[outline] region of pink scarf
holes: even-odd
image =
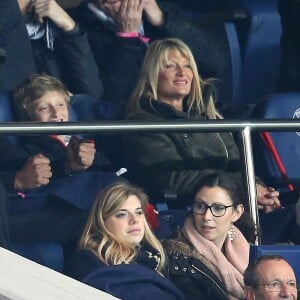
[[[200,255],[206,258],[215,268],[219,274],[217,274],[226,286],[230,299],[244,299],[244,293],[243,289],[244,285],[243,280],[243,273],[248,265],[249,259],[249,244],[243,235],[238,229],[237,227],[234,227],[236,235],[233,241],[228,238],[226,238],[224,246],[226,257],[214,243],[202,237],[196,229],[195,229],[192,216],[186,218],[182,231],[186,239],[190,242]]]

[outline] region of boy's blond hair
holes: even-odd
[[[32,120],[32,111],[33,103],[38,99],[42,97],[49,92],[56,91],[62,94],[67,104],[69,104],[70,99],[69,92],[61,81],[54,77],[48,75],[40,74],[35,74],[28,77],[15,89],[13,97],[14,99],[14,106],[17,116],[20,121],[25,121]]]

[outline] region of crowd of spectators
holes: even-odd
[[[248,206],[243,191],[247,190],[245,183],[238,140],[232,133],[172,133],[146,134],[140,132],[124,136],[116,145],[121,147],[113,150],[122,158],[114,161],[103,142],[108,143],[112,140],[90,135],[23,135],[16,144],[9,136],[0,136],[0,245],[9,249],[14,242],[35,242],[54,241],[62,243],[69,252],[71,245],[77,244],[74,254],[68,258],[65,271],[69,275],[123,299],[140,299],[147,288],[151,299],[155,296],[162,299],[255,299],[273,290],[297,300],[297,284],[290,266],[280,257],[271,257],[249,266],[249,247],[264,228],[257,229],[248,216]],[[0,0],[0,92],[10,91],[14,113],[19,122],[70,122],[75,105],[78,112],[88,111],[88,120],[101,120],[104,106],[116,111],[113,115],[123,119],[156,122],[167,120],[220,120],[224,118],[216,104],[225,101],[226,77],[230,68],[230,52],[223,22],[218,22],[212,27],[202,26],[191,21],[179,6],[167,1],[145,0],[86,0],[67,10],[55,0]],[[298,73],[296,53],[298,44],[289,42],[296,30],[290,30],[297,18],[287,16],[292,9],[296,16],[297,1],[278,1],[283,25],[282,47],[283,51],[281,90],[297,90]],[[297,235],[300,231],[295,218],[295,208],[287,215],[277,213],[282,206],[277,188],[265,186],[263,179],[256,177],[257,204],[262,216],[291,217],[290,227],[286,229],[286,242],[298,243]],[[159,222],[149,201],[153,203],[167,190],[176,193],[180,202],[170,204],[185,211],[177,225],[182,225],[176,232],[172,229],[162,242],[157,237]],[[283,279],[261,274],[261,264],[283,264],[289,274]],[[24,199],[38,204],[25,208],[20,204]],[[171,226],[165,219],[161,219],[160,226]],[[124,166],[129,171],[123,174]],[[89,95],[82,98],[78,94]]]

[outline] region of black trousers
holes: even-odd
[[[9,249],[10,247],[9,229],[8,224],[7,204],[7,194],[5,189],[1,182],[0,185],[0,247],[6,248]]]

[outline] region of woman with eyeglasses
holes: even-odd
[[[162,242],[168,255],[170,278],[184,293],[188,299],[212,299],[216,300],[227,299],[244,299],[244,292],[243,273],[248,266],[249,258],[249,242],[254,241],[256,232],[254,224],[244,210],[243,200],[238,184],[231,175],[220,172],[216,172],[203,177],[196,187],[192,207],[192,211],[186,218],[183,227],[179,230],[176,238]]]

